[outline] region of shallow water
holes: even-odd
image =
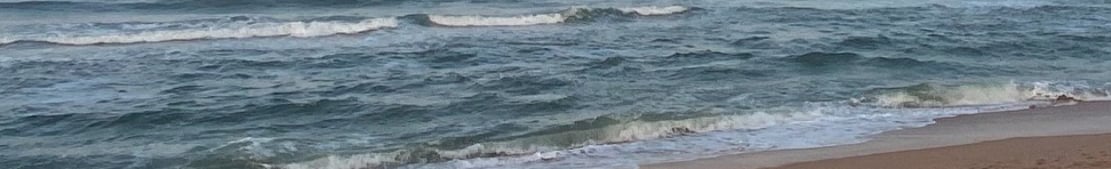
[[[939,117],[1014,108],[1063,94],[1086,99],[1105,99],[1110,92],[1111,8],[1101,1],[788,1],[535,1],[218,1],[196,0],[79,1],[4,1],[0,2],[0,164],[17,168],[634,168],[636,164],[777,149],[823,146],[859,142],[866,135],[900,128],[922,126]]]

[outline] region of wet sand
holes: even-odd
[[[946,147],[878,154],[854,157],[798,163],[768,169],[1067,169],[1111,169],[1111,133],[1100,135],[1058,136],[1009,139],[972,144]]]
[[[761,168],[784,169],[965,169],[973,168],[980,169],[1074,168],[1081,169],[1094,168],[1111,169],[1111,136],[1105,133],[1111,133],[1111,102],[1087,102],[1074,105],[968,115],[939,119],[937,123],[925,127],[892,131],[871,137],[871,141],[859,144],[808,149],[773,151],[724,156],[706,159],[645,165],[640,168],[648,169],[757,169]]]

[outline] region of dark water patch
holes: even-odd
[[[194,72],[190,72],[192,73],[181,73],[169,76],[171,77],[169,78],[179,81],[194,81],[212,79],[219,79],[224,76],[214,73]]]
[[[326,55],[317,59],[306,59],[304,67],[307,69],[332,69],[349,68],[353,68],[361,66],[365,66],[368,64],[380,62],[378,57],[374,55],[365,53],[341,53],[339,54],[332,54]]]
[[[980,57],[990,57],[992,54],[983,50],[972,47],[953,47],[955,48],[946,49],[942,49],[942,51],[948,54],[959,56]]]
[[[455,84],[459,84],[463,83],[472,82],[472,78],[459,73],[453,72],[449,72],[447,73],[430,75],[424,78],[422,84],[433,85]]]
[[[787,60],[798,63],[808,66],[818,66],[837,65],[841,65],[845,64],[850,63],[864,59],[864,57],[854,53],[831,53],[813,52],[801,55],[791,56],[786,57]]]
[[[213,50],[206,50],[198,51],[197,54],[198,55],[210,57],[224,57],[245,56],[256,56],[268,54],[274,52],[274,51],[255,49],[215,49]]]
[[[113,166],[134,166],[139,167],[143,166],[141,162],[133,161],[134,156],[126,155],[103,155],[81,156],[58,156],[39,155],[35,156],[7,157],[0,158],[0,165],[1,165],[15,169],[43,169],[66,168],[110,168]]]
[[[1101,43],[1111,43],[1111,36],[1099,35],[1058,35],[1058,37],[1068,40],[1079,42]]]
[[[704,59],[715,60],[719,59],[734,60],[741,60],[750,58],[755,57],[751,54],[747,53],[739,53],[735,54],[719,52],[715,51],[699,51],[701,52],[678,53],[673,54],[665,57],[665,59],[675,60],[700,59]]]
[[[72,61],[35,61],[17,62],[7,67],[8,71],[14,75],[30,75],[61,76],[69,76],[85,78],[89,78],[96,74],[101,74],[125,72],[129,66],[118,63],[74,60]]]
[[[56,78],[40,77],[0,77],[0,93],[11,93],[15,92],[20,89],[35,88],[49,88],[55,85],[63,83],[72,82],[72,80],[60,79]]]
[[[277,123],[292,122],[300,120],[313,119],[324,117],[331,115],[339,115],[352,114],[367,111],[369,107],[356,99],[340,99],[336,100],[330,99],[323,99],[304,103],[272,103],[265,105],[246,105],[241,107],[240,110],[230,113],[218,114],[214,114],[201,117],[189,125],[209,124],[232,125],[251,123],[256,123],[264,121],[272,123]]]
[[[1105,48],[1090,46],[1074,46],[1070,47],[1066,47],[1055,49],[1054,52],[1063,53],[1059,56],[1066,56],[1074,58],[1083,58],[1090,59],[1101,60],[1107,56],[1111,56],[1111,52]]]
[[[882,35],[874,37],[855,36],[849,37],[834,44],[842,47],[860,49],[866,49],[873,50],[891,46],[896,44],[894,40]]]
[[[197,85],[185,85],[181,86],[177,86],[161,91],[160,93],[166,94],[183,95],[194,95],[198,93],[207,91],[215,89],[216,88]]]
[[[529,115],[527,116],[555,113],[566,113],[584,106],[576,96],[564,96],[564,97],[552,100],[538,100],[516,101],[510,101],[511,106],[505,106],[511,109],[509,112],[514,112],[519,115]]]
[[[541,54],[545,53],[552,52],[554,49],[547,47],[526,47],[523,49],[518,49],[516,52],[524,54]]]
[[[1020,68],[996,66],[981,64],[946,62],[917,60],[919,59],[900,57],[896,58],[884,57],[867,57],[854,53],[833,53],[814,52],[806,54],[785,57],[778,60],[793,64],[797,64],[801,67],[792,68],[800,73],[809,74],[817,73],[822,74],[830,74],[849,73],[863,71],[874,74],[881,75],[890,75],[884,72],[907,72],[913,74],[913,76],[892,76],[888,78],[901,79],[910,79],[926,77],[919,73],[930,72],[938,76],[955,78],[962,77],[1012,75],[1016,75],[1026,72]],[[769,64],[777,64],[774,61]]]
[[[864,65],[891,68],[899,68],[923,66],[938,65],[937,62],[929,61],[925,61],[909,58],[868,57],[863,56],[855,53],[834,53],[812,52],[801,55],[790,56],[783,58],[787,61],[801,64],[805,66],[818,67],[837,66],[848,67],[858,65]]]
[[[853,14],[852,13],[844,10],[829,10],[813,8],[789,7],[782,7],[778,8],[741,8],[736,10],[751,10],[757,13],[765,13],[771,15],[759,16],[757,19],[761,22],[790,24],[793,23],[827,22],[848,23],[856,22],[849,17]]]
[[[6,110],[12,114],[7,114],[10,115],[20,115],[39,114],[43,114],[58,113],[56,112],[52,112],[52,109],[45,106],[22,105],[22,106],[15,107],[8,110]],[[18,93],[3,93],[6,94],[20,94]]]
[[[575,84],[575,82],[561,77],[552,77],[536,75],[522,75],[518,76],[509,76],[500,78],[492,81],[475,84],[475,87],[487,90],[496,90],[514,94],[530,95],[533,94],[540,94],[540,92],[552,90],[571,86]]]
[[[700,52],[676,53],[672,54],[660,59],[649,62],[649,64],[660,66],[680,66],[702,64],[714,62],[731,61],[746,60],[755,57],[755,55],[748,53],[726,53],[714,51],[698,51]]]
[[[771,77],[775,74],[775,70],[764,70],[739,67],[739,65],[734,65],[738,67],[714,66],[706,66],[682,68],[666,76],[668,79],[675,80],[691,81],[712,82],[725,80],[730,81],[744,81],[764,79]]]
[[[347,85],[342,85],[336,86],[329,90],[313,92],[313,93],[328,97],[346,95],[375,94],[386,93],[395,91],[397,90],[392,87],[380,84],[373,82],[369,82],[365,83],[362,83],[349,86]]]
[[[163,110],[138,112],[124,114],[109,120],[101,122],[93,123],[85,127],[85,131],[92,131],[108,129],[109,130],[117,130],[121,132],[138,132],[146,130],[153,130],[171,128],[175,126],[186,126],[195,123],[195,118],[198,114],[191,113],[187,110],[177,109],[161,109]]]
[[[649,42],[658,43],[663,43],[676,44],[680,44],[680,43],[679,39],[675,39],[661,38],[657,38],[659,39],[654,39]]]
[[[17,118],[16,123],[6,123],[2,125],[8,127],[0,131],[0,134],[7,136],[44,136],[59,135],[67,132],[75,127],[81,125],[74,124],[70,121],[84,121],[83,115],[77,114],[62,114],[58,115],[34,115]]]
[[[54,11],[86,11],[93,12],[116,11],[126,9],[130,7],[141,7],[146,4],[116,4],[96,2],[80,2],[58,1],[24,1],[22,2],[8,2],[0,3],[0,9],[21,10],[31,10]]]
[[[238,136],[261,135],[279,135],[292,132],[295,132],[299,130],[327,129],[327,127],[320,125],[291,125],[278,124],[271,126],[248,127],[228,128],[215,128],[203,131],[189,137],[189,139],[205,139],[220,138],[228,136]]]
[[[356,125],[363,124],[386,125],[397,125],[411,123],[428,122],[440,116],[457,115],[465,113],[473,113],[466,110],[450,109],[437,109],[437,107],[433,107],[414,105],[400,105],[393,104],[389,105],[375,105],[371,111],[365,112],[350,120],[339,119],[330,121],[335,122],[340,122],[336,124],[349,124]]]
[[[731,45],[744,48],[755,49],[774,49],[779,47],[778,43],[777,43],[770,39],[770,37],[764,36],[756,36],[752,37],[744,38],[733,41],[730,43]]]
[[[210,70],[215,69],[221,72],[228,72],[245,71],[258,70],[281,69],[287,69],[298,65],[297,61],[287,61],[265,60],[255,60],[233,59],[222,59],[218,60],[207,60],[193,65],[204,65],[205,68],[201,70]],[[219,66],[213,66],[211,65],[221,65]]]
[[[608,57],[602,60],[603,61],[595,62],[590,64],[590,67],[594,68],[605,69],[614,67],[622,65],[624,63],[629,62],[627,61],[629,60],[624,57],[617,56],[613,57]]]
[[[441,69],[446,68],[456,68],[470,66],[476,62],[470,62],[479,55],[472,53],[466,53],[454,51],[448,48],[437,48],[433,49],[415,52],[382,52],[377,55],[399,59],[403,59],[403,58],[416,60],[426,65],[431,68]]]

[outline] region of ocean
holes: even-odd
[[[1091,0],[580,0],[107,0],[0,0],[0,167],[18,169],[70,169],[74,168],[173,169],[562,169],[566,168],[633,169],[638,165],[743,153],[859,143],[880,132],[928,125],[938,118],[1043,105],[1060,94],[1088,100],[1108,99],[1111,90],[1111,1]]]

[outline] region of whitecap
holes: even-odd
[[[397,18],[373,18],[354,22],[328,21],[306,21],[270,22],[230,25],[222,25],[184,29],[163,30],[112,31],[108,33],[94,34],[57,32],[43,35],[33,35],[20,38],[11,38],[1,39],[0,43],[6,44],[21,41],[33,41],[55,43],[60,44],[79,45],[125,43],[159,42],[184,40],[223,39],[284,36],[295,37],[312,37],[342,34],[350,34],[389,28],[393,28],[398,26]],[[142,27],[145,25],[122,25],[126,27]]]

